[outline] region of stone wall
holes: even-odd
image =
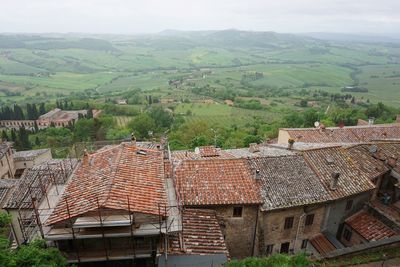
[[[284,209],[273,211],[262,212],[261,219],[259,225],[260,230],[259,245],[259,255],[266,255],[266,249],[268,245],[273,245],[272,253],[280,253],[281,243],[290,242],[289,250],[297,252],[301,250],[302,241],[306,239],[310,239],[315,235],[320,232],[324,216],[324,212],[325,208],[324,205],[315,205],[304,208],[305,207],[299,207]],[[294,217],[292,229],[284,229],[285,219],[287,217],[293,217]],[[312,225],[305,226],[306,215],[303,214],[314,214],[314,220]]]
[[[214,207],[221,225],[221,227],[231,258],[243,258],[247,257],[252,256],[253,252],[253,247],[255,243],[254,238],[256,227],[257,220],[258,206],[248,206],[250,205],[243,206],[242,217],[233,217],[233,211],[234,205],[230,205],[228,206],[218,206]]]

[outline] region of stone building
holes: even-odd
[[[215,210],[220,223],[227,247],[232,258],[243,258],[255,254],[257,249],[257,228],[259,213],[259,206],[262,202],[257,182],[245,159],[228,159],[214,158],[215,154],[211,149],[207,149],[201,148],[203,158],[196,160],[183,160],[174,163],[174,178],[179,197],[185,207]]]
[[[345,218],[346,218],[362,208],[365,202],[369,200],[375,187],[371,181],[371,177],[354,162],[347,151],[341,147],[330,147],[328,148],[314,149],[303,152],[304,159],[313,170],[320,180],[322,185],[328,193],[326,204],[326,208],[325,217],[322,225],[321,230],[335,236],[340,232]]]
[[[14,163],[16,172],[15,175],[16,178],[20,177],[25,169],[34,167],[35,166],[47,161],[50,161],[52,158],[51,150],[49,149],[38,149],[36,150],[18,151],[14,153]]]
[[[343,230],[340,236],[340,241],[347,247],[359,244],[367,243],[373,241],[389,238],[398,234],[392,229],[376,218],[366,212],[367,211],[362,210],[355,214],[345,220]]]
[[[260,185],[261,194],[263,198],[263,204],[261,208],[259,224],[259,251],[261,255],[266,255],[274,253],[283,253],[296,252],[307,249],[308,240],[320,232],[325,212],[325,207],[324,203],[327,199],[327,191],[322,185],[318,177],[307,164],[302,155],[289,155],[291,156],[269,157],[263,157],[253,158],[248,160],[255,177]]]
[[[37,120],[0,120],[0,128],[13,129],[17,130],[22,127],[32,131],[36,128],[40,129],[44,129],[53,126],[58,128],[61,127],[66,127],[75,123],[81,116],[83,117],[87,115],[87,110],[63,110],[56,108],[51,110],[45,114],[41,115]],[[96,118],[101,114],[101,110],[93,110],[93,117]]]

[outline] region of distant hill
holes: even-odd
[[[167,29],[157,34],[145,36],[147,44],[159,46],[160,45],[167,41],[176,43],[180,46],[193,47],[197,46],[233,48],[234,47],[240,48],[249,47],[274,48],[285,46],[289,47],[303,44],[322,43],[323,41],[314,39],[309,37],[291,34],[284,34],[273,32],[249,31],[244,31],[233,29],[214,31],[182,31]],[[142,36],[136,38],[137,41],[144,41]]]
[[[400,43],[400,35],[396,35],[392,36],[377,34],[378,35],[355,34],[335,33],[315,32],[313,33],[307,33],[301,34],[298,36],[303,36],[310,37],[322,40],[325,40],[341,42],[351,42],[376,43]]]
[[[111,43],[105,40],[92,38],[81,38],[77,39],[63,38],[59,38],[49,37],[37,35],[0,35],[0,48],[17,48],[36,49],[40,50],[61,49],[76,48],[80,49],[93,50],[108,51],[112,51],[116,50]]]

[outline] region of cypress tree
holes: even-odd
[[[88,119],[92,119],[93,117],[93,112],[92,108],[89,108],[87,111],[87,117]]]
[[[46,113],[45,104],[43,103],[41,103],[39,109],[39,114],[42,115]]]
[[[34,120],[38,119],[39,115],[36,105],[37,104],[32,104],[32,119]]]
[[[20,145],[21,149],[28,150],[32,148],[32,147],[29,140],[29,134],[27,130],[22,126],[19,130],[19,137]]]

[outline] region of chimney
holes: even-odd
[[[260,171],[261,170],[257,169],[255,171],[254,178],[255,180],[259,180],[261,178]]]
[[[338,181],[339,181],[340,173],[336,172],[335,172],[331,174],[333,175],[332,176],[330,185],[330,189],[333,191],[337,189]]]
[[[368,120],[368,125],[370,126],[374,124],[375,117],[374,119],[374,117],[370,117]]]
[[[250,143],[249,146],[249,152],[254,153],[258,152],[260,151],[259,147],[257,143]]]
[[[293,148],[293,144],[294,146],[295,140],[291,138],[288,140],[288,150],[292,150]]]
[[[136,138],[133,132],[132,131],[131,138],[131,144],[135,146],[136,144]]]

